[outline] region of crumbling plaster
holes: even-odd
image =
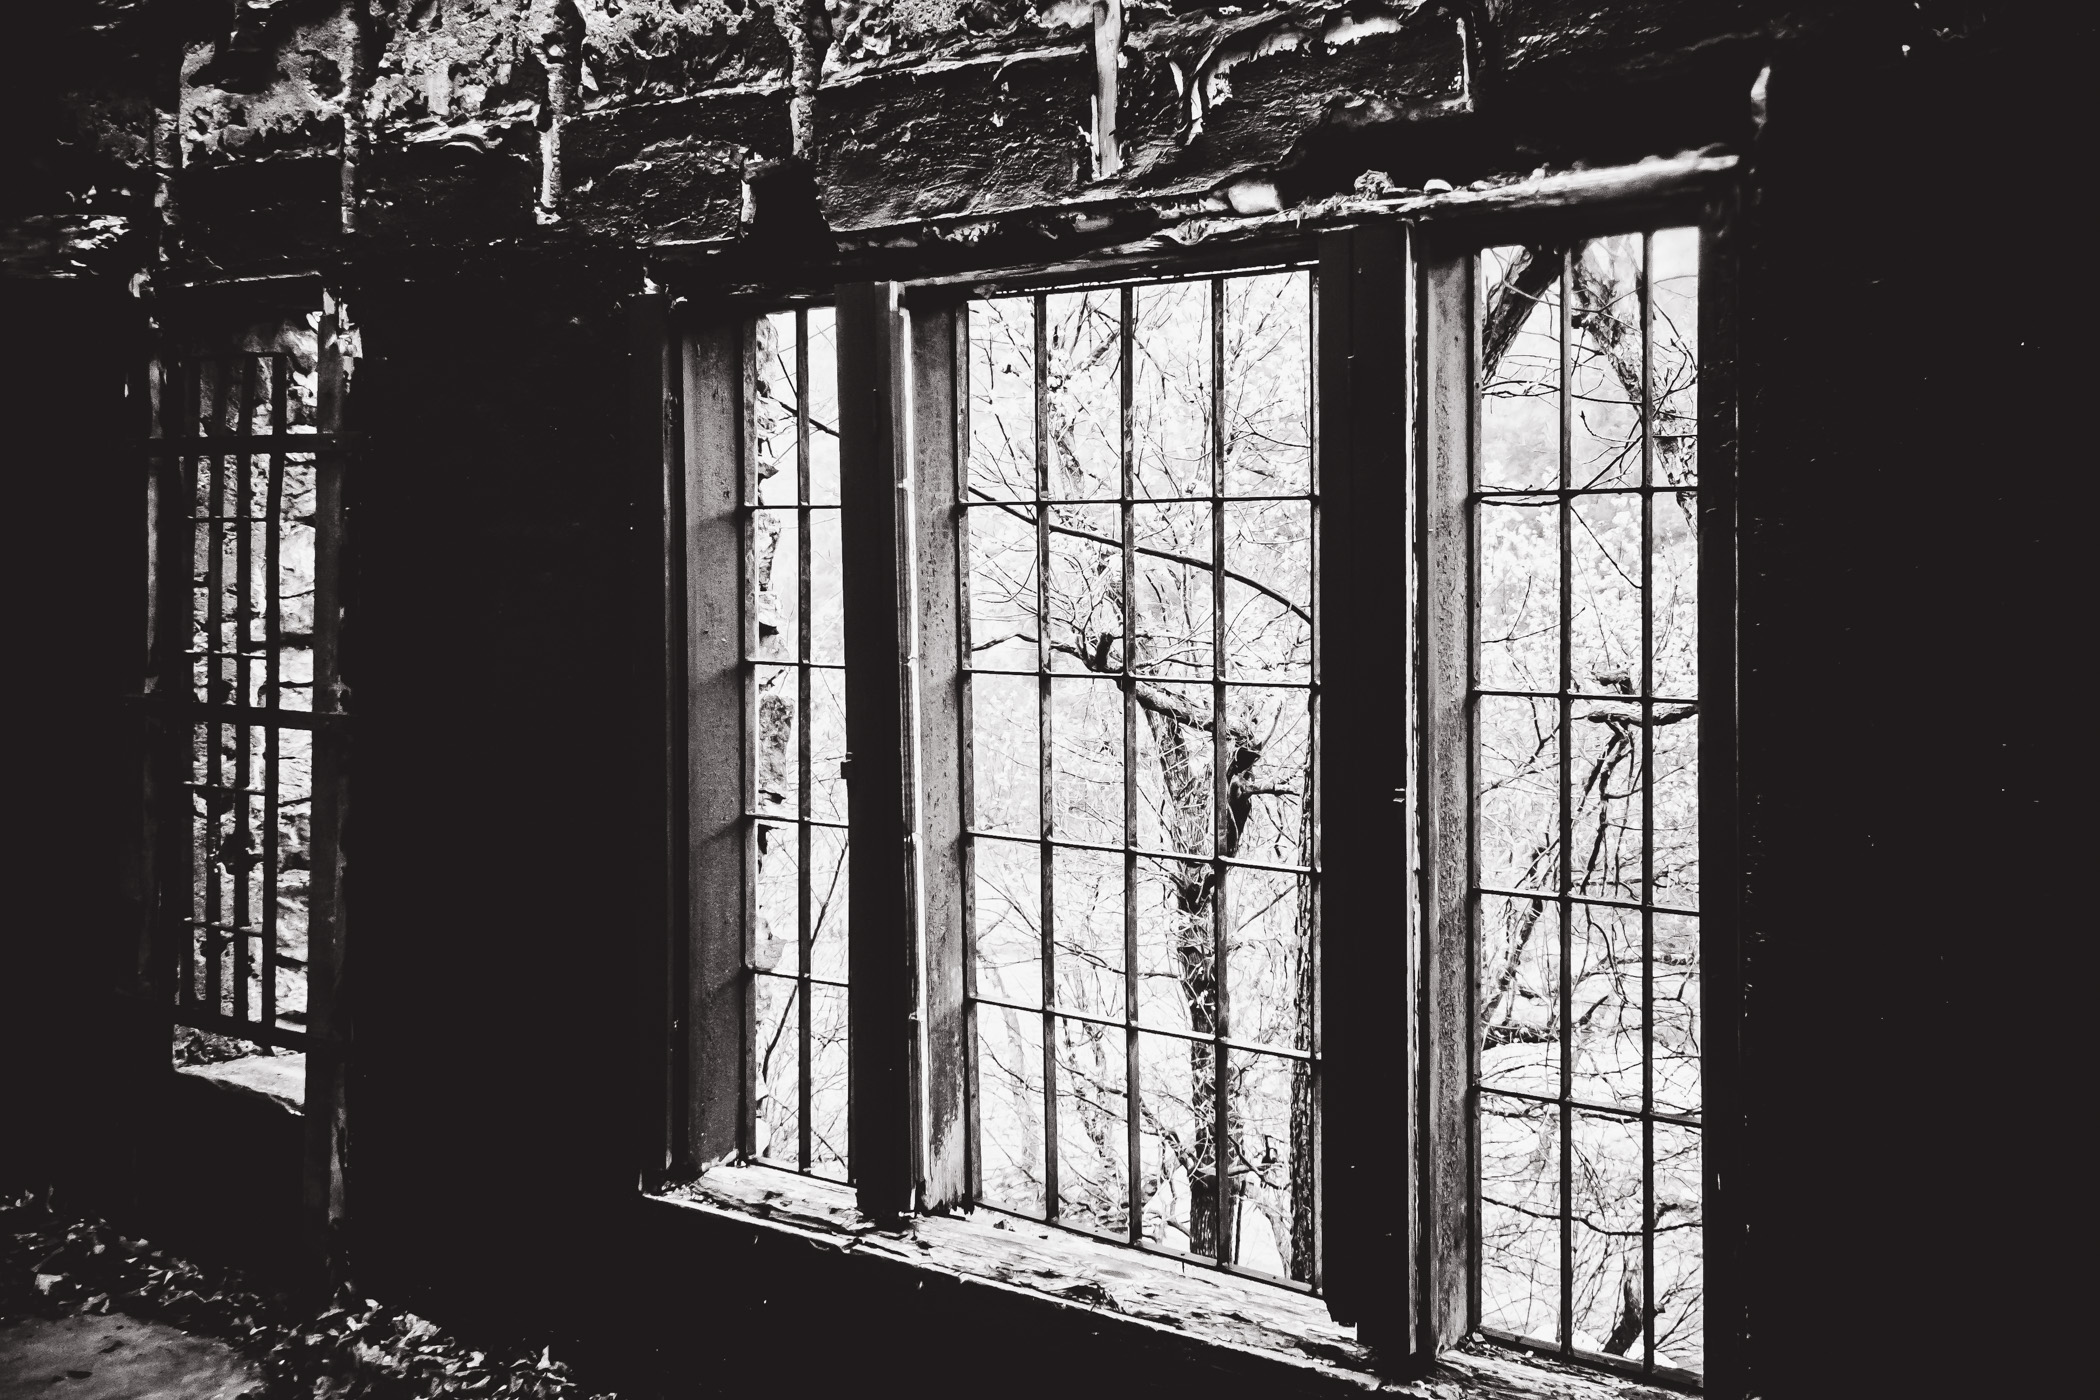
[[[1142,0],[98,0],[64,39],[78,51],[133,53],[136,91],[78,91],[68,98],[107,178],[7,213],[0,246],[17,272],[194,263],[204,276],[389,246],[424,248],[517,240],[653,251],[788,247],[820,261],[823,238],[866,249],[1017,219],[1051,240],[1142,235],[1198,207],[1209,217],[1268,216],[1359,189],[1422,188],[1432,177],[1462,183],[1742,140],[1751,128],[1749,85],[1775,47],[1817,26],[1861,25],[1856,7],[1745,0],[1297,0],[1238,5]],[[1601,112],[1616,113],[1631,137],[1591,139]]]

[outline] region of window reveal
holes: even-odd
[[[961,487],[965,762],[976,1201],[1071,1227],[1307,1284],[1316,1280],[1315,820],[1311,789],[1317,746],[1310,273],[1284,272],[974,300],[967,310],[967,428]]]
[[[164,826],[163,896],[180,1065],[305,1049],[315,869],[333,855],[316,849],[316,735],[340,707],[328,685],[334,652],[330,543],[320,537],[336,500],[330,441],[318,432],[318,316],[247,330],[237,351],[170,358],[159,373],[157,630],[162,693],[180,709],[176,790],[156,805]]]
[[[1698,232],[1680,229],[1591,240],[1574,248],[1494,247],[1478,255],[1478,394],[1470,513],[1475,562],[1473,859],[1478,981],[1479,1325],[1561,1350],[1626,1358],[1663,1371],[1699,1372],[1702,1352],[1701,1139],[1697,608]]]
[[[753,1080],[749,1149],[758,1158],[843,1180],[848,1172],[848,854],[838,422],[833,312],[815,308],[775,313],[753,321],[748,356],[744,593],[748,863],[749,1055]]]

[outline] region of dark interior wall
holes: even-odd
[[[2066,981],[2082,924],[2061,887],[2079,754],[2070,561],[2086,554],[2074,483],[2090,451],[2057,443],[2053,415],[2081,402],[2079,246],[2052,202],[2073,94],[2015,41],[1902,52],[1893,42],[1792,51],[1775,64],[1742,202],[1741,688],[1746,1153],[1735,1194],[1745,1212],[1749,1375],[1764,1395],[1972,1393],[2015,1374],[2034,1247],[2060,1233],[2077,1180],[2042,1108],[2071,1057],[2065,1025],[2083,1014]],[[716,1224],[674,1235],[634,1200],[642,1042],[635,982],[657,830],[642,801],[656,752],[639,723],[655,637],[643,608],[654,504],[630,471],[623,301],[643,280],[624,258],[493,250],[478,259],[402,254],[349,265],[338,281],[363,337],[352,424],[364,435],[349,504],[356,565],[345,657],[355,723],[348,851],[357,1071],[350,1089],[353,1239],[361,1283],[447,1320],[552,1325],[682,1392],[779,1355],[820,1385],[924,1378],[916,1336],[936,1335],[958,1386],[1034,1355],[1044,1390],[1130,1363],[1134,1383],[1173,1389],[1185,1362],[1071,1313],[1037,1319],[901,1279],[872,1264]],[[127,1067],[151,1040],[107,996],[139,916],[120,873],[138,791],[134,729],[117,697],[136,685],[142,582],[133,415],[121,389],[141,353],[135,303],[104,280],[4,282],[4,422],[31,429],[7,448],[18,538],[17,837],[11,846],[0,1145],[9,1173],[95,1185],[112,1210],[139,1209],[129,1165],[167,1138]],[[256,1169],[238,1139],[180,1112],[182,1169],[218,1190]],[[183,1200],[207,1244],[249,1216],[201,1188]]]
[[[11,712],[17,716],[6,775],[13,813],[7,845],[8,897],[0,916],[6,959],[0,985],[0,1161],[8,1168],[107,1181],[116,1145],[105,1129],[131,1111],[123,1066],[127,1027],[108,992],[122,981],[142,913],[123,874],[128,843],[137,841],[138,719],[122,698],[136,688],[145,635],[144,477],[135,445],[145,422],[126,392],[142,347],[142,319],[122,290],[94,282],[0,282],[0,476],[7,484]]]
[[[414,1297],[457,1280],[478,1306],[502,1312],[512,1288],[537,1297],[568,1276],[591,1219],[633,1183],[635,894],[645,868],[632,777],[645,756],[631,711],[638,652],[630,574],[636,514],[624,471],[625,345],[619,290],[585,276],[469,267],[443,273],[367,268],[349,295],[365,352],[353,389],[361,448],[350,510],[357,573],[345,644],[357,754],[348,838],[356,1037],[367,1050],[351,1087],[358,1259],[375,1281]]]
[[[2074,481],[2091,455],[2077,400],[2053,392],[2078,380],[2089,291],[2047,270],[2076,239],[2057,185],[2053,139],[2076,128],[2070,93],[2031,49],[1976,63],[1935,55],[1776,69],[1745,224],[1740,696],[1743,809],[1751,1359],[1755,1381],[1775,1395],[1847,1380],[1888,1393],[1979,1393],[2005,1383],[2004,1321],[1980,1295],[2047,1285],[2060,1186],[2047,1142],[2068,1029],[2047,988],[2078,935],[2059,891],[2082,765],[2049,692],[2076,623],[2071,561],[2091,556]],[[1989,170],[1990,199],[1950,198],[1961,171]]]

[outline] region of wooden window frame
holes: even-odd
[[[1734,1394],[1742,1311],[1732,1287],[1742,1219],[1721,1185],[1737,1152],[1734,1045],[1737,1009],[1733,619],[1735,415],[1732,162],[1718,161],[1614,176],[1569,193],[1432,206],[1214,255],[1112,260],[1019,272],[843,286],[836,291],[847,622],[852,869],[853,1185],[861,1212],[874,1221],[967,1208],[971,1163],[961,740],[955,521],[965,363],[958,319],[971,295],[1311,262],[1314,268],[1320,556],[1315,586],[1324,632],[1349,644],[1321,644],[1320,817],[1321,1295],[1390,1373],[1419,1373],[1474,1330],[1473,951],[1469,917],[1453,915],[1447,843],[1466,793],[1452,766],[1451,651],[1432,640],[1465,616],[1435,555],[1451,543],[1447,480],[1436,469],[1469,427],[1471,385],[1453,380],[1448,292],[1424,269],[1486,245],[1695,224],[1701,227],[1701,861],[1710,894],[1703,919],[1706,1121],[1707,1392]],[[739,755],[700,740],[726,714],[722,667],[737,635],[735,545],[722,520],[738,497],[701,464],[740,452],[738,325],[778,302],[681,304],[655,294],[634,303],[635,431],[639,491],[662,505],[661,553],[645,566],[663,621],[665,781],[648,795],[665,815],[661,958],[649,980],[651,1107],[641,1184],[656,1192],[740,1152],[748,1092],[742,1060],[741,868]],[[1405,852],[1404,899],[1392,892],[1393,852]],[[1396,729],[1386,695],[1407,696],[1408,716]]]

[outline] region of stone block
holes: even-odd
[[[591,112],[571,122],[563,132],[564,217],[591,231],[610,233],[644,242],[735,237],[742,208],[744,171],[752,161],[784,157],[792,150],[788,91],[783,85],[771,90],[704,93],[690,98]]]
[[[1094,76],[1090,53],[1078,48],[1037,56],[910,68],[825,86],[817,93],[816,122],[824,216],[835,232],[942,216],[987,214],[1048,204],[1081,193],[1091,179],[1091,111]]]

